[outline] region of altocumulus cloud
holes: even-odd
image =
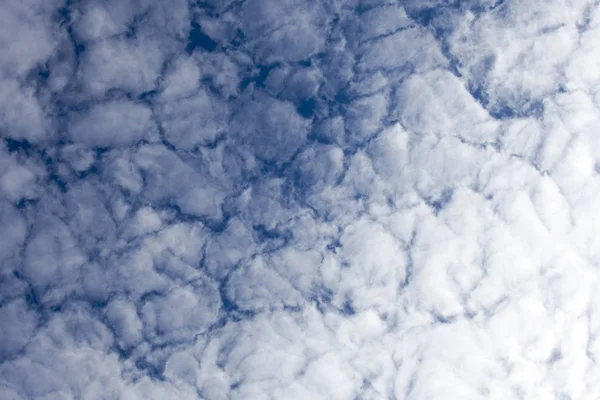
[[[62,399],[596,399],[600,398],[600,136],[600,7],[592,0],[515,1],[357,0],[176,0],[3,0],[0,7],[0,399]]]

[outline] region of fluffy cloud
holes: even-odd
[[[594,399],[599,397],[600,322],[598,288],[600,189],[599,127],[598,6],[590,1],[406,1],[401,4],[388,1],[112,1],[89,0],[76,2],[4,1],[0,9],[0,124],[0,397],[8,399],[312,399],[537,398]]]

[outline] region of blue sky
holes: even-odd
[[[0,317],[0,398],[5,399],[511,399],[599,399],[598,360],[600,356],[600,234],[600,54],[600,8],[589,0],[514,1],[252,0],[189,2],[185,0],[5,0],[0,3]]]

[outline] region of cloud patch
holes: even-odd
[[[4,1],[0,13],[0,135],[0,397],[10,399],[216,399],[547,398],[576,399],[598,398],[598,241],[600,181],[597,45],[597,7],[593,2],[439,1],[233,1],[85,1],[75,2]]]

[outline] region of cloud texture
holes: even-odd
[[[163,1],[159,0],[0,1],[0,354],[0,399],[62,399],[595,399],[600,398],[600,136],[600,7],[589,0],[514,1],[256,0]]]

